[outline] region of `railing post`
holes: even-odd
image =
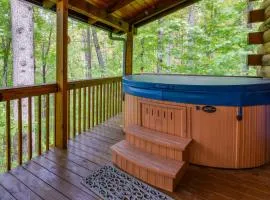
[[[67,71],[68,65],[67,61],[68,37],[68,0],[57,0],[57,63],[56,78],[59,90],[56,95],[56,120],[55,118],[56,128],[55,144],[57,148],[67,149],[67,88]]]
[[[125,55],[125,64],[124,75],[130,75],[132,74],[133,62],[133,44],[134,28],[132,27],[130,27],[130,29],[127,33],[126,45],[125,52],[126,50]]]

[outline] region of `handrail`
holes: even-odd
[[[23,86],[4,88],[0,89],[0,102],[2,101],[13,100],[21,98],[29,97],[33,96],[37,96],[52,93],[56,93],[58,90],[57,84],[43,84],[39,85]]]
[[[119,76],[115,77],[111,77],[101,78],[89,79],[74,81],[69,82],[68,84],[68,88],[69,90],[81,88],[85,87],[98,85],[101,84],[108,83],[114,81],[120,81],[122,80],[122,76]]]
[[[0,90],[0,102],[10,100],[14,100],[16,99],[42,95],[52,93],[57,93],[58,91],[58,87],[56,83],[52,83],[53,84],[28,85],[30,86],[18,86],[14,87],[2,88]],[[85,87],[98,85],[104,83],[108,83],[114,81],[120,81],[122,78],[122,76],[118,76],[116,77],[111,77],[101,78],[89,79],[73,81],[68,82],[68,88],[69,90],[81,88]]]

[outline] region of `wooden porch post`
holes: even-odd
[[[68,0],[57,0],[57,63],[56,78],[59,89],[58,93],[56,95],[56,110],[55,108],[56,114],[55,113],[56,120],[56,132],[55,143],[56,147],[64,149],[68,148],[67,147],[67,88],[67,75],[68,61],[67,57],[68,35]]]
[[[132,26],[129,31],[127,33],[126,47],[125,60],[125,66],[124,75],[131,75],[133,70],[132,71],[133,65],[133,43],[134,29]]]

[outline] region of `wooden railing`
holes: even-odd
[[[40,155],[44,152],[48,151],[50,147],[55,145],[55,105],[55,94],[58,90],[57,84],[47,84],[44,85],[19,87],[0,89],[0,112],[4,113],[4,119],[0,119],[5,122],[5,135],[2,144],[0,139],[0,146],[2,146],[2,151],[0,148],[0,159],[5,159],[5,167],[7,171],[16,165],[20,165],[24,162],[32,159],[33,156]],[[68,101],[68,138],[74,137],[84,131],[88,130],[114,116],[122,111],[122,94],[121,77],[114,77],[112,78],[107,78],[78,81],[69,82]],[[0,163],[0,173],[3,169],[3,160]]]
[[[68,106],[68,138],[74,137],[78,134],[80,134],[88,129],[90,129],[114,116],[122,111],[122,87],[121,83],[122,77],[115,77],[111,78],[95,79],[88,80],[69,82]]]
[[[33,146],[32,142],[34,129],[36,129],[37,134],[35,139],[37,139],[36,146],[38,155],[42,154],[42,139],[41,141],[42,133],[42,115],[41,111],[42,103],[42,99],[44,99],[45,114],[46,134],[46,146],[46,150],[48,150],[50,144],[49,140],[50,136],[50,101],[54,102],[54,99],[51,100],[51,94],[57,92],[57,84],[49,84],[45,85],[31,86],[8,88],[0,90],[0,101],[5,103],[5,107],[6,129],[5,140],[6,162],[6,169],[10,170],[12,166],[12,155],[11,151],[13,150],[13,154],[17,154],[17,162],[20,166],[24,160],[28,160],[32,159],[33,153]],[[26,135],[27,141],[27,157],[28,158],[24,159],[23,149],[24,145],[25,145],[23,141],[24,135]],[[16,150],[10,146],[13,140],[13,144],[17,146]],[[32,118],[35,117],[35,124]],[[16,127],[14,130],[10,127]],[[26,131],[24,127],[27,127],[27,131]],[[33,124],[38,125],[33,127]],[[2,159],[4,157],[1,155]],[[33,102],[36,101],[36,104]]]

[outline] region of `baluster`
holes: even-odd
[[[56,142],[55,144],[56,140],[56,94],[54,94],[54,146],[56,146]]]
[[[86,129],[86,87],[84,87],[83,90],[83,130],[85,133]]]
[[[112,116],[111,107],[112,109],[112,90],[111,81],[109,84],[109,89],[110,93],[109,98],[109,118],[113,117]]]
[[[32,158],[32,97],[28,97],[28,160],[31,160]]]
[[[108,120],[109,116],[109,100],[108,102],[109,98],[109,85],[110,84],[106,83],[106,122]]]
[[[120,82],[120,112],[122,112],[123,108],[123,95],[122,82]]]
[[[8,172],[11,168],[11,135],[10,118],[10,102],[9,99],[6,103],[6,166]]]
[[[103,91],[103,90],[102,86],[103,88],[102,82],[99,87],[100,87],[99,96],[99,123],[102,123],[103,115],[102,117],[103,109],[102,111],[103,107],[102,104],[103,106],[103,93],[102,95]]]
[[[96,125],[100,124],[98,122],[99,105],[98,96],[99,91],[99,87],[100,86],[96,85],[96,92],[95,96],[96,102],[95,109],[96,107],[96,118],[95,122],[96,120]]]
[[[49,124],[50,120],[50,96],[48,93],[46,96],[46,151],[50,150],[49,149],[50,141],[50,122]]]
[[[106,109],[105,105],[106,107],[105,99],[106,93],[105,88],[105,84],[102,85],[103,89],[103,101],[102,99],[103,103],[103,107],[101,108],[103,108],[102,112],[103,110],[102,115],[102,122],[106,121],[105,120],[105,107]]]
[[[77,137],[76,136],[76,89],[74,89],[73,92],[73,138]]]
[[[21,165],[22,163],[22,100],[20,99],[18,99],[18,164]]]
[[[118,115],[121,111],[120,110],[121,102],[120,104],[121,100],[121,91],[119,90],[121,90],[120,86],[121,82],[119,80],[118,85]]]
[[[79,92],[78,95],[78,133],[81,134],[81,88],[79,88],[78,91]]]
[[[95,88],[93,85],[91,88],[91,100],[92,98],[91,103],[91,128],[95,127],[94,126],[94,118],[95,114],[94,116],[95,102]]]
[[[67,132],[67,136],[69,140],[71,137],[71,101],[70,103],[71,99],[70,96],[71,92],[72,91],[68,90],[67,95],[67,124],[68,122],[67,130],[68,128]]]
[[[115,93],[114,80],[112,83],[112,117],[116,116],[115,115],[114,111],[115,103]]]
[[[42,129],[42,125],[41,122],[42,124],[41,115],[41,96],[38,96],[38,155],[41,155],[42,151],[41,140]]]
[[[91,114],[91,91],[89,86],[88,89],[88,129],[92,128],[91,127],[91,116],[90,118]]]

